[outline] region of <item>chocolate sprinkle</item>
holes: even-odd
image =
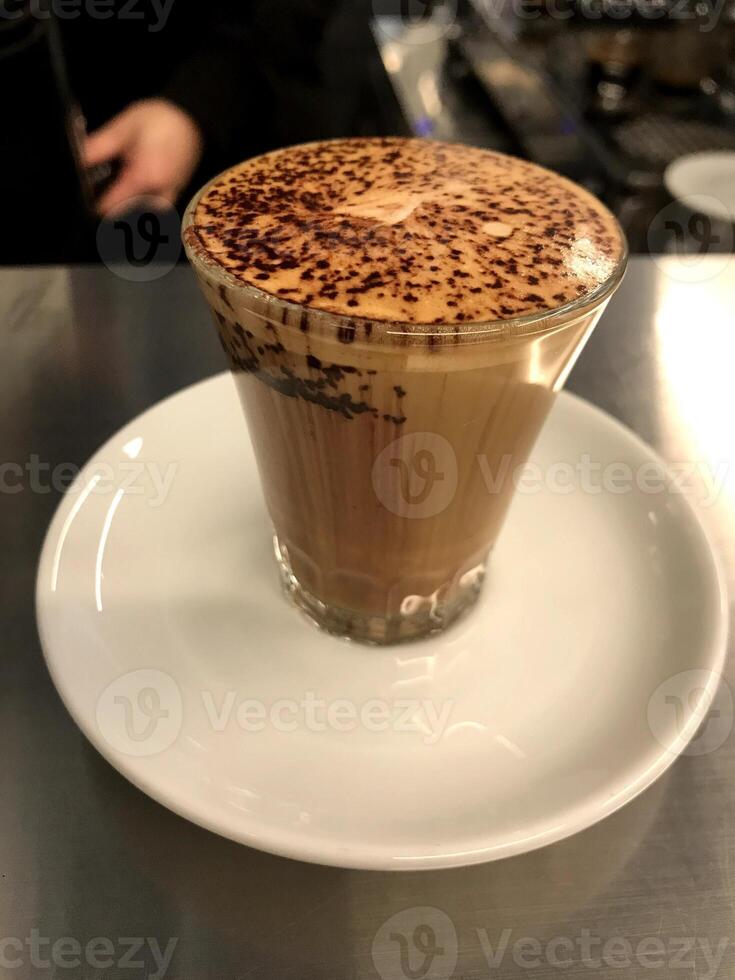
[[[456,324],[524,316],[560,306],[561,298],[588,294],[612,276],[622,255],[623,242],[613,217],[592,195],[564,178],[533,164],[490,151],[420,139],[360,138],[299,145],[258,157],[231,169],[208,186],[197,204],[193,230],[205,251],[236,277],[291,302],[345,316],[413,324]],[[356,328],[341,324],[337,337],[343,345],[355,341]]]

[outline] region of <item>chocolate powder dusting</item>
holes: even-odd
[[[486,150],[419,139],[373,138],[337,140],[287,148],[244,162],[212,181],[198,201],[192,230],[205,252],[237,278],[290,302],[344,316],[414,324],[444,323],[459,324],[523,316],[552,309],[591,292],[613,276],[625,247],[613,216],[592,195],[564,178],[528,162]],[[353,330],[342,328],[338,339],[347,345],[356,338]]]

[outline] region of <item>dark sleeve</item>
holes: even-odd
[[[192,21],[190,30],[199,31],[201,35],[173,71],[162,94],[179,105],[195,119],[211,147],[220,155],[226,155],[243,131],[261,126],[265,119],[282,111],[278,103],[285,91],[291,90],[296,105],[302,96],[299,88],[318,86],[318,55],[324,29],[331,13],[338,4],[335,0],[207,0],[207,18]]]

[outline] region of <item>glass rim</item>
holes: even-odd
[[[460,322],[422,323],[333,312],[280,297],[240,278],[224,266],[209,252],[196,231],[195,214],[201,198],[222,177],[234,168],[228,167],[205,183],[192,197],[184,212],[181,228],[181,237],[188,260],[195,269],[199,267],[220,284],[254,297],[261,308],[285,310],[296,318],[305,310],[314,325],[324,326],[332,330],[341,324],[354,328],[358,325],[370,326],[374,334],[395,338],[461,337],[465,342],[490,338],[513,339],[553,332],[561,326],[603,304],[615,292],[625,273],[629,257],[629,248],[626,236],[616,217],[611,213],[622,247],[612,273],[592,290],[560,306],[533,312],[520,317]],[[284,323],[284,318],[273,317],[274,322]]]

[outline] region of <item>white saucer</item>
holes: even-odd
[[[164,401],[125,427],[94,456],[58,509],[43,548],[37,582],[38,622],[49,669],[68,710],[91,742],[125,777],[172,810],[227,837],[264,850],[319,863],[375,869],[416,869],[454,866],[501,858],[554,842],[597,821],[632,799],[666,769],[691,738],[714,696],[725,647],[726,619],[722,577],[701,525],[681,493],[551,491],[544,476],[540,491],[517,494],[478,606],[444,635],[421,643],[381,649],[348,644],[319,632],[281,596],[257,474],[232,381],[223,374]],[[600,464],[648,465],[648,477],[660,465],[650,449],[612,418],[571,395],[562,393],[533,455],[541,469],[590,454]],[[157,493],[151,473],[164,480],[174,475],[168,495]]]
[[[735,222],[735,152],[726,150],[691,153],[678,158],[667,166],[664,176],[664,183],[672,197],[683,202],[694,211],[698,211],[725,222]]]

